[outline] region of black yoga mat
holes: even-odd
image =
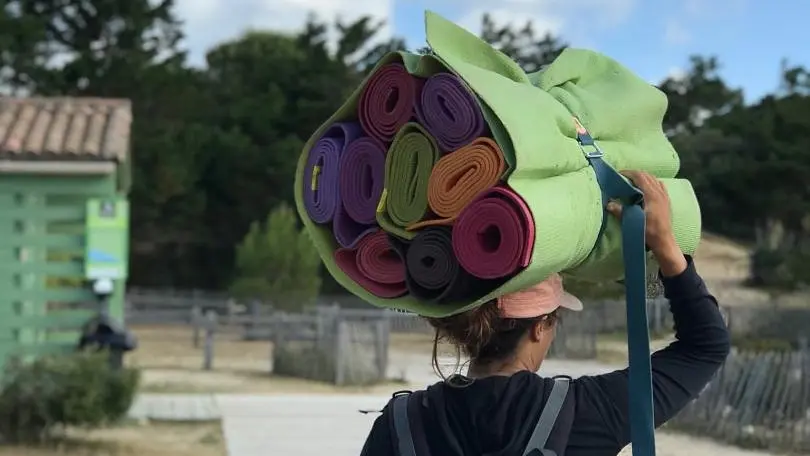
[[[443,303],[448,303],[483,296],[504,282],[504,279],[492,280],[484,280],[474,277],[461,267],[456,259],[453,251],[450,228],[442,226],[423,229],[409,242],[389,234],[389,241],[393,249],[404,258],[406,267],[406,283],[409,293],[418,299]]]

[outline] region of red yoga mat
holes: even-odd
[[[452,236],[453,250],[459,262],[470,274],[483,279],[501,278],[517,272],[520,268],[528,266],[531,258],[535,236],[535,228],[531,212],[523,200],[509,188],[497,187],[481,194],[461,212],[453,228]]]
[[[360,123],[365,131],[370,135],[386,143],[391,142],[396,134],[411,118],[415,117],[415,107],[425,81],[411,75],[402,64],[392,63],[380,67],[367,81],[358,103],[358,115]]]
[[[335,253],[335,260],[338,266],[353,280],[369,292],[380,298],[393,298],[401,296],[407,293],[405,281],[406,272],[404,263],[398,253],[392,249],[385,232],[378,231],[362,238],[359,242],[356,249],[338,249]]]

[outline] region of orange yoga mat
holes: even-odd
[[[407,230],[416,230],[427,226],[450,225],[459,215],[463,209],[481,193],[496,185],[503,174],[506,166],[502,151],[493,139],[480,136],[470,144],[448,154],[438,160],[431,173],[428,183],[428,205],[434,217],[408,226]]]

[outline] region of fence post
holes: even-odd
[[[386,311],[382,312],[386,312],[383,319],[377,320],[376,325],[375,352],[377,359],[378,372],[380,381],[386,378],[388,362],[388,353],[390,337],[390,320]]]
[[[285,331],[285,323],[286,317],[284,313],[279,311],[273,311],[272,316],[272,321],[270,325],[271,329],[271,338],[270,336],[271,344],[270,357],[271,373],[276,374],[276,366],[275,361],[278,357],[277,354],[283,350]]]
[[[217,324],[217,316],[215,312],[210,310],[206,313],[205,324],[205,334],[204,353],[203,370],[212,370],[214,350],[214,336]]]
[[[805,335],[799,339],[800,386],[799,384],[799,403],[808,408],[804,412],[804,416],[810,415],[810,407],[806,404],[810,403],[810,342]],[[794,448],[797,442],[806,439],[810,440],[810,424],[807,420],[803,420],[800,425],[793,440]]]
[[[200,338],[200,327],[202,324],[202,315],[201,310],[198,305],[194,305],[191,310],[191,321],[193,333],[193,338],[192,342],[194,348],[199,348]]]
[[[654,324],[654,330],[656,337],[663,331],[664,327],[662,307],[660,298],[651,300],[653,307],[653,312],[655,321]]]
[[[344,358],[346,354],[346,348],[345,340],[348,335],[348,322],[342,319],[338,319],[336,323],[335,346],[335,358],[334,362],[335,368],[335,381],[336,385],[341,386],[345,384],[345,367]]]

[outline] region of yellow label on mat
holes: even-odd
[[[318,180],[321,169],[321,167],[319,166],[314,166],[313,168],[311,182],[311,190],[316,192],[317,188]]]
[[[380,213],[384,212],[387,195],[387,189],[383,188],[378,205],[376,209],[376,213]]]

